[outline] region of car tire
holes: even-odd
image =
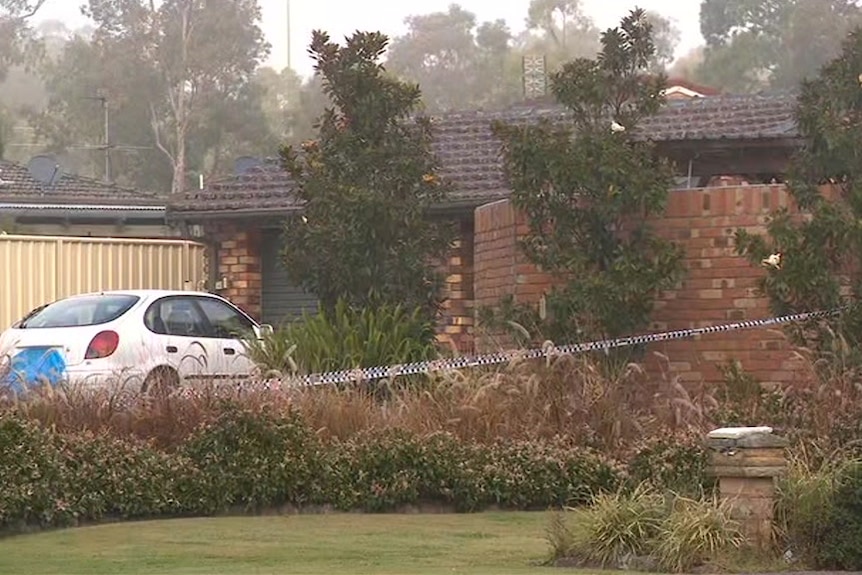
[[[167,395],[179,388],[180,380],[176,371],[167,367],[157,367],[147,377],[142,386],[142,394],[149,395]]]

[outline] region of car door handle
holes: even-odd
[[[224,348],[224,350],[223,350],[226,355],[233,355],[235,354],[235,350],[232,348]]]
[[[178,349],[177,347],[173,346],[167,346],[166,349],[167,353],[177,353]]]

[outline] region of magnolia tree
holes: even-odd
[[[736,235],[737,250],[748,257],[753,264],[765,267],[767,271],[760,283],[761,290],[768,296],[773,313],[780,314],[832,309],[855,302],[862,293],[862,164],[859,160],[859,151],[862,147],[862,31],[856,29],[844,42],[841,55],[821,69],[818,77],[802,83],[797,112],[798,127],[806,143],[792,163],[792,170],[788,177],[788,190],[799,212],[796,216],[786,208],[773,213],[764,236],[741,230]],[[838,335],[857,344],[862,338],[862,314],[857,306],[851,306],[838,322],[828,325],[822,322],[798,324],[789,329],[796,342],[813,347],[829,349]]]
[[[547,121],[527,126],[497,124],[494,131],[501,138],[513,205],[528,218],[529,232],[520,245],[529,260],[556,278],[556,286],[547,295],[546,315],[519,305],[509,310],[521,318],[532,317],[544,337],[560,342],[631,334],[647,325],[658,290],[672,287],[682,275],[681,249],[656,235],[650,218],[663,212],[675,172],[669,162],[657,156],[651,144],[631,138],[632,131],[642,119],[659,111],[666,78],[648,73],[656,51],[649,19],[644,11],[636,8],[616,27],[603,32],[600,53],[596,59],[579,58],[568,63],[550,79],[554,96],[569,112],[574,122],[571,128]]]
[[[442,277],[437,266],[443,260],[453,238],[451,226],[429,216],[429,208],[444,201],[449,190],[437,175],[437,163],[431,148],[431,126],[428,120],[416,115],[422,98],[417,85],[397,80],[386,73],[380,62],[389,41],[380,33],[357,33],[347,39],[344,47],[332,42],[326,34],[315,31],[310,51],[331,104],[322,115],[317,139],[305,142],[300,151],[286,145],[280,152],[285,166],[294,179],[297,198],[303,206],[302,214],[289,219],[285,224],[283,258],[287,270],[302,286],[318,296],[324,310],[333,310],[339,298],[356,307],[373,308],[387,304],[422,310],[430,320],[436,315],[442,296]]]

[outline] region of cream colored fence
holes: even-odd
[[[0,330],[5,329],[31,310],[45,303],[74,294],[117,289],[161,289],[190,290],[201,289],[205,281],[205,246],[193,241],[66,237],[54,236],[0,235]]]

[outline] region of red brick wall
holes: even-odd
[[[261,230],[235,224],[220,224],[209,230],[209,235],[216,243],[217,274],[216,281],[227,280],[227,287],[215,292],[227,298],[254,318],[259,320],[261,316],[261,301],[262,281],[260,251]]]
[[[484,306],[495,307],[505,296],[513,296],[516,302],[537,303],[550,284],[550,278],[528,262],[518,245],[518,239],[527,233],[528,227],[522,215],[515,212],[508,200],[502,200],[477,208],[475,212],[474,275],[474,305],[477,311]],[[476,334],[476,350],[485,351],[501,346],[511,345],[511,341],[503,333],[494,333],[480,327]]]
[[[764,272],[735,255],[733,235],[739,227],[755,232],[764,232],[767,215],[776,208],[788,205],[788,198],[783,185],[768,186],[739,186],[672,191],[666,215],[660,222],[659,231],[680,244],[686,251],[686,276],[679,288],[660,295],[650,332],[708,326],[738,320],[770,317],[767,302],[755,294],[756,281]],[[722,379],[717,366],[731,359],[739,360],[745,369],[765,382],[782,382],[794,377],[796,369],[783,336],[767,329],[753,329],[651,345],[648,356],[657,362],[654,352],[665,354],[669,361],[670,372],[684,380],[714,382]],[[495,304],[503,295],[514,294],[518,302],[537,302],[541,292],[549,286],[548,278],[526,262],[516,247],[516,238],[526,233],[526,226],[506,200],[476,209],[475,272],[476,307]],[[479,342],[479,348],[488,342]]]
[[[459,353],[472,353],[474,349],[473,331],[474,317],[473,303],[474,297],[474,222],[470,219],[457,221],[458,237],[444,267],[446,286],[446,300],[443,304],[442,316],[438,330],[438,341],[446,347]]]
[[[225,223],[219,223],[208,227],[208,236],[216,245],[217,272],[216,281],[227,279],[227,288],[215,291],[233,302],[256,319],[261,318],[261,302],[262,280],[260,253],[261,230],[248,225]],[[458,238],[443,268],[445,274],[447,299],[443,306],[443,316],[438,327],[438,339],[443,345],[460,353],[472,353],[474,348],[473,341],[473,219],[458,221]]]

